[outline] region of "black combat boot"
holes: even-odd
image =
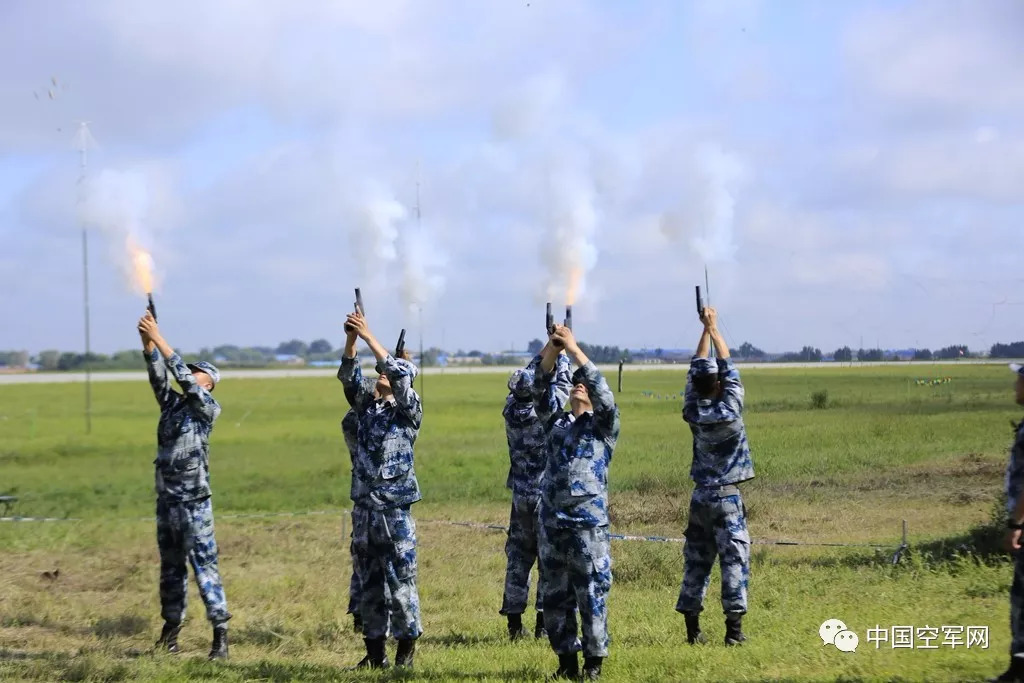
[[[726,615],[726,626],[725,645],[738,645],[746,641],[746,636],[742,633],[741,626],[743,612],[728,612]]]
[[[684,614],[687,633],[687,642],[690,644],[705,644],[708,640],[700,629],[699,620],[699,614]]]
[[[583,680],[599,680],[601,675],[601,669],[603,658],[599,657],[588,657],[584,657]]]
[[[991,683],[1024,683],[1024,658],[1018,657],[1011,657],[1011,661],[1008,669],[997,678],[987,679]]]
[[[390,663],[387,658],[385,646],[386,644],[386,637],[373,638],[375,639],[364,638],[367,654],[355,667],[357,669],[365,668],[378,669],[385,669],[390,667]]]
[[[559,666],[555,673],[550,678],[553,680],[562,679],[577,680],[579,677],[579,668],[578,655],[575,653],[563,654],[558,655],[559,659]]]
[[[229,651],[228,640],[228,629],[226,624],[219,624],[213,628],[213,637],[211,649],[208,658],[210,660],[223,659],[227,659]]]
[[[543,611],[537,611],[534,635],[535,639],[547,638],[547,633],[544,624]]]
[[[514,642],[528,634],[522,626],[522,614],[507,614],[507,620],[508,624],[507,626],[510,639]]]
[[[396,667],[412,668],[414,659],[415,647],[415,639],[399,639],[395,662]]]
[[[165,622],[159,639],[154,646],[155,649],[162,649],[171,654],[178,654],[180,651],[177,640],[181,627],[180,623],[176,624],[169,622]]]

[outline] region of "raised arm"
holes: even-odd
[[[168,348],[170,355],[165,355],[165,351],[158,340],[157,345],[165,356],[165,361],[167,368],[174,376],[179,385],[182,389],[187,402],[194,412],[202,416],[212,425],[221,412],[220,406],[209,391],[199,385],[192,373],[177,353]]]
[[[711,336],[709,331],[706,326],[702,331],[698,344],[697,349],[694,355],[698,358],[704,358],[709,357],[710,353]]]
[[[364,317],[361,313],[356,312],[348,315],[346,322],[346,330],[351,330],[366,343],[375,357],[378,364],[384,362],[390,355],[386,348],[378,342],[371,332]]]
[[[534,374],[532,389],[532,394],[535,410],[542,423],[546,425],[551,417],[563,409],[571,391],[571,380],[568,371],[568,359],[564,357],[554,345],[550,344],[545,347],[541,362]]]
[[[569,328],[561,327],[556,330],[556,336],[560,339],[568,354],[581,370],[582,381],[587,388],[589,397],[594,411],[595,427],[602,438],[613,441],[617,439],[620,429],[619,411],[615,403],[614,396],[606,381],[594,363],[590,361],[577,343]]]
[[[732,360],[727,356],[718,360],[719,380],[721,385],[723,401],[738,415],[742,413],[744,405],[745,390],[741,381],[739,371]]]
[[[412,386],[416,373],[416,368],[410,361],[397,360],[385,351],[384,360],[378,361],[377,370],[388,377],[398,410],[417,430],[421,426],[423,412],[420,398]]]
[[[699,397],[694,385],[693,379],[695,374],[695,369],[691,363],[687,376],[682,413],[683,419],[687,420],[687,415],[692,413],[696,408]]]
[[[373,394],[373,390],[364,379],[357,359],[356,346],[357,335],[352,331],[347,331],[346,342],[337,376],[343,385],[346,399],[353,408],[363,405]]]
[[[166,370],[173,375],[181,388],[188,404],[192,411],[212,424],[220,413],[221,408],[206,389],[199,385],[194,376],[179,356],[163,337],[155,320],[151,317],[140,320],[140,327],[146,334],[163,357]]]
[[[620,414],[614,399],[614,395],[602,374],[593,363],[588,360],[585,364],[581,365],[583,381],[587,388],[594,412],[595,428],[604,439],[614,442],[618,437],[620,430]]]
[[[144,329],[144,323],[153,318],[148,311],[139,322],[138,327],[143,346],[143,353],[146,364],[149,381],[155,397],[160,407],[165,408],[173,398],[174,393],[171,387],[165,366],[153,341]]]
[[[719,359],[726,359],[730,358],[730,353],[728,347],[717,326],[717,311],[713,308],[709,307],[705,309],[705,316],[704,320],[705,326],[705,334],[710,335],[710,341],[713,342],[716,353]],[[704,338],[702,337],[702,343]]]
[[[550,338],[542,349],[539,355],[540,359],[539,367],[542,374],[548,374],[554,371],[558,356],[562,349],[554,344]]]

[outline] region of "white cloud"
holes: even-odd
[[[412,328],[422,295],[427,329],[446,330],[449,345],[501,344],[539,331],[537,304],[567,288],[563,275],[576,264],[586,271],[575,321],[596,342],[639,345],[692,336],[692,290],[710,259],[714,297],[735,332],[764,347],[838,344],[868,314],[882,330],[907,317],[936,339],[945,334],[948,282],[976,270],[1011,269],[1003,248],[1020,228],[1024,145],[1019,119],[1021,61],[1011,4],[909,4],[877,11],[836,5],[803,6],[779,20],[760,2],[643,5],[640,9],[570,0],[524,3],[441,2],[307,3],[141,5],[122,1],[62,6],[11,5],[0,28],[0,43],[19,56],[0,67],[0,164],[54,164],[11,204],[7,246],[26,256],[4,280],[31,283],[0,309],[5,318],[32,318],[34,309],[78,304],[66,291],[78,264],[73,121],[87,117],[103,147],[89,157],[93,171],[142,169],[151,205],[146,222],[163,224],[154,255],[165,276],[161,310],[173,321],[197,301],[220,312],[180,337],[186,346],[337,334],[354,285],[362,285],[375,326]],[[93,291],[111,319],[139,303],[117,281],[108,259]],[[1020,284],[969,284],[955,295],[981,302]],[[53,346],[59,327],[40,325],[24,345]],[[69,87],[52,100],[32,97],[54,74]],[[416,180],[421,184],[424,235],[413,232]],[[109,349],[124,345],[124,334],[96,327]],[[983,328],[967,313],[957,330]],[[568,259],[557,246],[559,237],[576,246]],[[46,41],[23,28],[46,24]],[[893,287],[911,300],[886,299]],[[987,335],[1011,329],[997,320]],[[816,34],[794,38],[812,23]]]
[[[963,0],[901,4],[863,13],[851,26],[845,38],[845,48],[858,78],[876,94],[906,106],[952,109],[964,114],[988,107],[1007,112],[1024,107],[1024,80],[1019,76],[1024,65],[1024,46],[1019,37],[1024,21],[1024,5],[1016,0],[991,0],[981,3]]]

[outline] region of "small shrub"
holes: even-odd
[[[828,390],[819,390],[811,394],[811,407],[814,409],[824,409],[828,407],[829,399],[828,399]]]

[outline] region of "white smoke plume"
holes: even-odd
[[[399,254],[397,245],[400,224],[407,219],[409,212],[390,192],[377,184],[368,189],[363,200],[352,209],[354,213],[354,224],[350,234],[356,254],[356,262],[360,270],[360,278],[364,279],[384,272],[396,262]]]
[[[596,239],[599,217],[594,188],[589,179],[578,174],[565,173],[550,177],[549,183],[551,192],[549,210],[542,225],[543,238],[540,250],[542,262],[546,270],[545,292],[549,301],[563,301],[572,306],[585,291],[587,274],[596,266],[598,254]]]
[[[536,226],[544,293],[548,301],[574,305],[586,290],[586,279],[598,261],[597,239],[606,214],[608,200],[627,195],[611,192],[603,196],[599,190],[623,176],[609,162],[615,156],[589,138],[587,126],[569,110],[565,79],[556,74],[545,74],[532,79],[510,93],[493,114],[494,143],[504,167],[495,170],[502,179],[499,184],[522,188],[516,206],[511,207],[523,221]],[[523,186],[522,178],[535,179]]]
[[[137,293],[152,292],[159,284],[151,254],[155,247],[153,226],[157,223],[154,215],[164,198],[159,190],[154,191],[154,181],[146,171],[138,169],[124,171],[105,169],[94,175],[88,175],[82,179],[81,200],[78,207],[79,219],[86,227],[100,230],[106,239],[111,257],[121,270],[128,285]]]
[[[673,241],[683,241],[699,259],[706,263],[713,262],[733,263],[737,248],[735,241],[734,224],[736,198],[746,174],[745,167],[738,157],[724,151],[716,145],[706,145],[696,150],[692,176],[698,179],[696,186],[680,189],[684,199],[683,205],[662,215],[660,227],[664,236]]]
[[[426,226],[408,226],[400,240],[400,257],[402,261],[402,280],[400,288],[401,299],[409,314],[416,313],[434,301],[443,293],[445,285],[445,270],[448,264],[444,253],[431,230]]]

